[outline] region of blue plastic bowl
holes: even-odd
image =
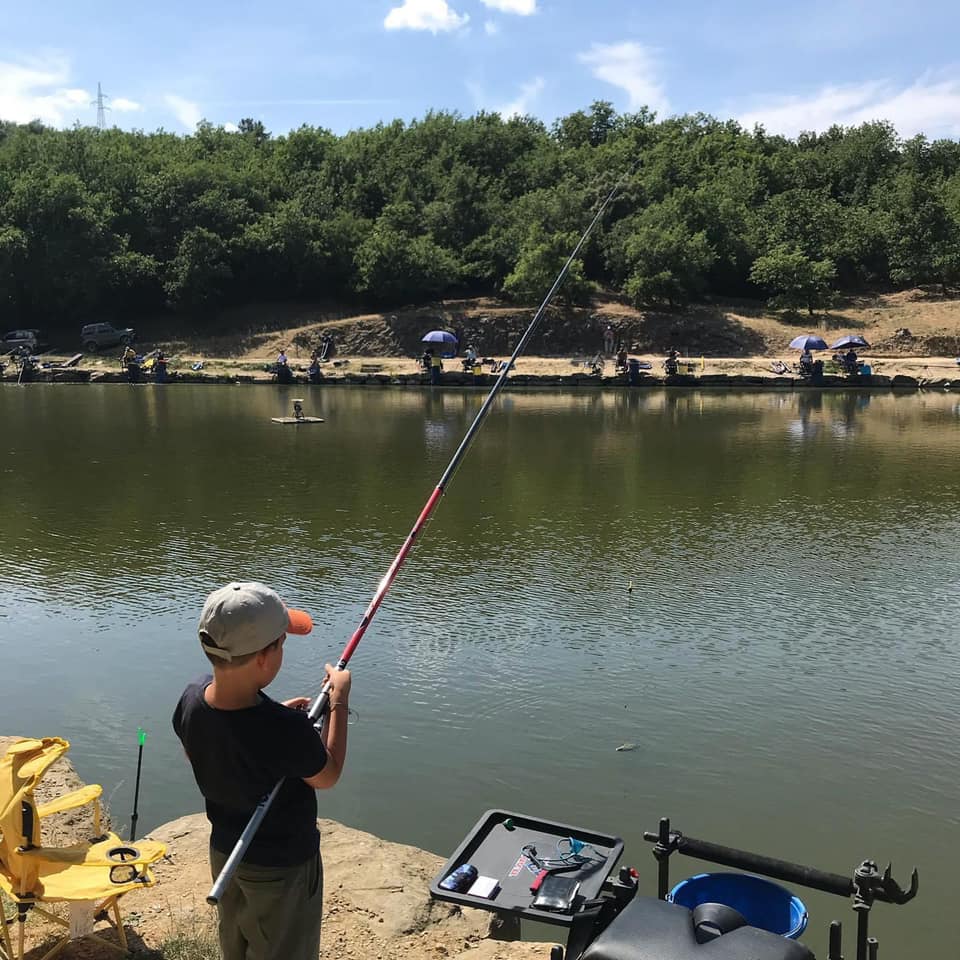
[[[738,911],[750,925],[792,939],[800,938],[807,925],[808,913],[804,903],[785,888],[768,880],[748,874],[730,873],[704,873],[692,877],[677,884],[670,892],[667,899],[692,910],[703,903],[721,903]]]

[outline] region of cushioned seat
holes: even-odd
[[[814,960],[813,954],[802,944],[750,926],[741,926],[705,943],[697,943],[692,911],[682,906],[653,898],[637,896],[590,945],[582,956],[582,960]]]

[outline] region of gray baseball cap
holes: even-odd
[[[234,582],[211,593],[206,599],[198,625],[198,632],[202,648],[210,654],[225,661],[260,651],[286,633],[305,635],[312,630],[312,619],[304,611],[286,607],[277,593],[262,583],[254,582]]]

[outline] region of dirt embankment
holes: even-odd
[[[431,900],[427,886],[442,864],[442,858],[413,847],[388,842],[329,820],[320,820],[325,881],[322,955],[358,960],[544,960],[550,946],[540,943],[508,943],[491,938],[491,914]],[[216,912],[204,900],[211,884],[208,860],[209,825],[204,815],[194,813],[150,831],[149,837],[167,844],[167,856],[155,867],[156,886],[129,894],[122,902],[129,943],[135,953],[147,953],[152,960],[163,958],[163,945],[175,937],[211,941]],[[92,835],[89,807],[43,821],[43,840],[46,845],[65,845]],[[45,776],[37,798],[50,799],[83,785],[67,758],[60,759]],[[67,960],[106,960],[117,954],[91,940],[73,943],[60,955]],[[34,916],[27,926],[31,960],[45,952],[37,948],[57,930]],[[15,738],[0,736],[0,755]]]
[[[946,298],[932,291],[918,289],[851,299],[830,312],[811,316],[776,313],[753,301],[729,301],[672,311],[637,310],[618,300],[599,297],[587,308],[552,307],[526,349],[527,356],[560,357],[590,355],[602,350],[605,326],[613,326],[615,335],[633,354],[662,354],[674,347],[684,355],[733,358],[772,357],[788,352],[789,341],[802,332],[819,333],[828,343],[848,332],[863,335],[878,355],[960,356],[960,298]],[[532,318],[533,310],[483,298],[406,307],[381,313],[351,314],[336,308],[290,305],[252,305],[228,311],[209,323],[175,325],[168,318],[137,326],[142,343],[161,343],[171,352],[236,360],[273,360],[281,347],[295,356],[308,357],[324,333],[333,336],[338,354],[360,357],[413,357],[422,352],[421,336],[432,328],[446,329],[459,334],[461,349],[471,342],[481,355],[508,355]]]
[[[743,301],[694,306],[678,311],[639,311],[618,300],[597,298],[589,308],[552,307],[527,346],[516,373],[529,381],[564,385],[570,377],[595,369],[590,360],[604,349],[607,326],[632,357],[649,363],[655,377],[661,374],[665,351],[677,348],[700,385],[736,386],[717,377],[775,378],[793,369],[799,353],[788,345],[799,333],[814,333],[830,344],[845,334],[860,334],[871,346],[857,352],[880,378],[912,377],[921,385],[943,386],[957,377],[960,352],[960,298],[945,298],[930,291],[914,290],[853,300],[827,314],[810,317],[775,314],[760,305]],[[332,360],[321,367],[324,381],[420,383],[418,358],[423,350],[422,336],[434,328],[456,333],[462,353],[469,344],[491,361],[508,357],[533,317],[533,311],[487,298],[407,307],[382,313],[350,315],[337,307],[288,304],[252,304],[192,323],[167,316],[136,323],[138,348],[144,354],[158,347],[167,355],[169,372],[184,381],[225,382],[269,381],[279,353],[285,351],[295,374],[305,383],[310,356],[325,336],[333,339]],[[74,358],[75,348],[62,344],[42,356],[37,378],[58,381],[126,380],[115,349]],[[590,383],[622,384],[611,362]],[[447,360],[444,383],[455,386],[461,365]],[[0,379],[19,380],[19,366],[9,362]],[[829,350],[821,354],[831,372]]]

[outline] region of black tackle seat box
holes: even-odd
[[[703,944],[698,943],[695,935],[692,911],[685,907],[655,898],[636,896],[582,954],[582,960],[815,960],[814,955],[801,944],[755,927],[742,926]]]

